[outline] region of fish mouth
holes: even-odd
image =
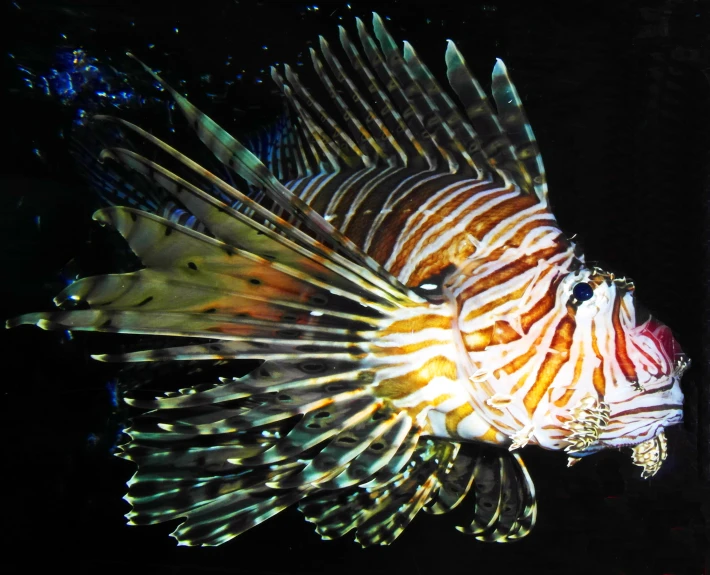
[[[680,377],[686,369],[690,366],[691,362],[690,358],[685,353],[673,335],[672,331],[664,324],[650,317],[642,326],[640,333],[654,342],[664,357],[665,361],[665,365],[659,371],[658,377],[675,376]]]

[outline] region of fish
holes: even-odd
[[[505,543],[528,536],[538,517],[535,487],[520,452],[529,445],[564,453],[570,466],[601,450],[628,448],[644,479],[656,475],[668,454],[665,428],[682,422],[684,401],[679,382],[690,361],[669,329],[638,304],[632,280],[586,263],[582,250],[560,229],[550,207],[544,164],[520,97],[502,60],[494,64],[490,99],[451,40],[444,50],[449,93],[406,41],[400,47],[375,12],[370,28],[356,18],[357,42],[340,26],[340,53],[323,36],[309,54],[324,97],[318,98],[289,65],[270,73],[288,108],[271,127],[241,141],[230,135],[147,66],[129,54],[169,96],[226,175],[222,177],[144,129],[120,117],[95,115],[85,127],[102,152],[78,145],[79,164],[109,203],[92,217],[121,234],[144,267],[134,271],[86,277],[71,283],[54,299],[59,311],[29,313],[7,321],[8,328],[31,324],[44,329],[139,334],[167,346],[92,356],[104,362],[219,362],[227,374],[241,359],[260,362],[251,372],[146,398],[136,394],[123,400],[142,412],[131,420],[118,455],[138,466],[128,483],[129,525],[181,521],[172,535],[181,546],[221,545],[294,505],[324,540],[351,535],[363,547],[392,544],[421,511],[444,515],[460,507],[469,515],[456,529],[481,541]],[[150,148],[150,157],[139,153],[135,140]]]

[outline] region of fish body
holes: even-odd
[[[401,50],[375,14],[372,32],[358,19],[359,46],[340,28],[341,57],[322,39],[311,60],[336,116],[324,108],[289,66],[271,73],[291,111],[273,127],[241,144],[145,66],[145,71],[165,88],[212,154],[247,185],[241,190],[142,129],[119,118],[95,117],[93,121],[126,136],[104,150],[89,169],[102,184],[104,193],[132,199],[131,206],[102,208],[93,218],[118,230],[145,267],[137,272],[84,278],[72,284],[54,300],[64,311],[22,315],[8,325],[35,324],[48,329],[105,331],[191,338],[188,345],[97,357],[105,361],[263,360],[263,364],[246,376],[185,389],[153,399],[127,398],[129,404],[149,411],[133,419],[120,455],[139,466],[129,484],[130,523],[145,524],[184,519],[173,535],[184,545],[220,545],[295,503],[326,540],[354,531],[361,545],[390,544],[421,509],[443,514],[472,499],[471,522],[459,528],[485,541],[510,541],[527,535],[536,521],[535,490],[518,450],[530,444],[568,453],[570,464],[601,449],[630,446],[644,476],[654,475],[667,455],[664,428],[682,421],[681,375],[689,363],[667,327],[637,311],[633,282],[587,264],[578,248],[559,228],[548,204],[544,166],[518,95],[501,60],[494,67],[492,89],[496,111],[451,41],[446,49],[447,77],[459,104],[440,85],[407,42]],[[167,160],[163,164],[148,159],[130,147],[130,136],[149,143]],[[114,175],[128,172],[138,179],[129,184]],[[86,309],[69,309],[72,302],[84,302]]]

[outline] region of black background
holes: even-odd
[[[707,574],[708,531],[710,519],[708,453],[708,303],[710,123],[710,20],[706,2],[660,0],[655,2],[351,2],[302,3],[217,1],[195,2],[5,2],[3,20],[12,58],[3,53],[4,146],[0,200],[3,300],[1,318],[51,307],[51,299],[62,287],[58,272],[77,255],[83,271],[105,271],[116,244],[90,220],[97,201],[76,174],[58,130],[68,129],[73,111],[26,88],[16,67],[19,61],[35,70],[47,69],[57,48],[82,46],[105,63],[130,67],[122,52],[130,49],[174,84],[181,79],[191,100],[230,130],[240,131],[266,121],[281,107],[267,72],[273,62],[307,63],[296,71],[312,84],[306,49],[323,33],[336,46],[338,23],[354,32],[354,16],[368,18],[377,9],[397,40],[409,40],[437,75],[443,77],[445,40],[453,38],[485,88],[496,56],[504,59],[523,99],[544,156],[553,208],[563,229],[583,244],[587,258],[635,279],[640,300],[671,329],[694,363],[684,378],[687,423],[668,430],[671,455],[657,477],[644,482],[626,453],[602,453],[567,470],[564,456],[530,448],[525,455],[538,492],[539,524],[527,539],[510,545],[481,544],[455,531],[451,518],[420,516],[390,548],[362,550],[348,539],[323,543],[296,510],[288,511],[219,548],[179,549],[168,535],[175,526],[125,527],[124,485],[133,466],[110,455],[124,411],[112,407],[105,385],[116,370],[87,358],[113,344],[109,337],[77,335],[74,339],[29,328],[2,332],[4,571],[25,572],[67,569],[77,572],[216,573],[423,573],[456,571],[483,575],[504,573]],[[223,82],[244,73],[226,92]],[[152,110],[147,121],[164,116]]]

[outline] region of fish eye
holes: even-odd
[[[580,301],[587,301],[593,297],[593,289],[587,282],[581,282],[576,284],[573,288],[573,294],[574,298]]]

